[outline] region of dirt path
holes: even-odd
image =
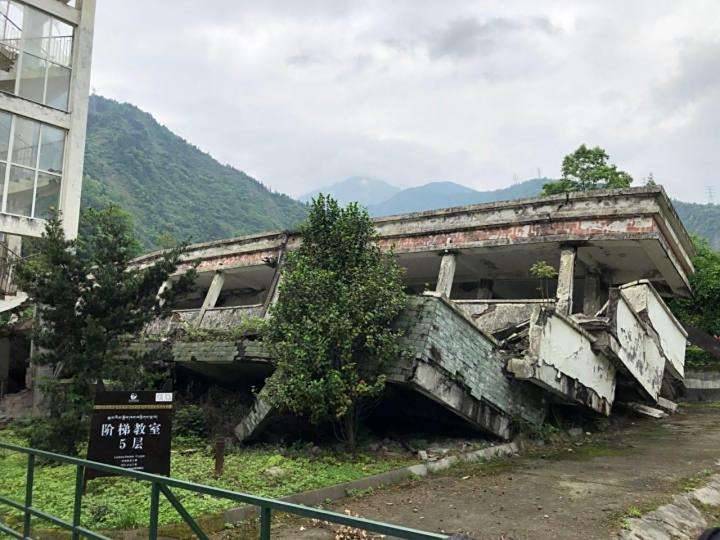
[[[558,447],[537,449],[532,457],[517,457],[507,461],[481,465],[468,464],[452,469],[445,474],[416,481],[404,486],[391,487],[333,506],[336,511],[350,510],[354,514],[374,519],[440,532],[464,532],[477,539],[601,539],[613,537],[621,526],[624,516],[635,511],[652,509],[697,481],[720,470],[720,408],[691,407],[665,420],[640,420],[604,434],[587,437]],[[317,539],[336,538],[330,529],[305,523],[277,526],[272,538],[284,539],[299,538]]]

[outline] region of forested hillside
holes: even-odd
[[[691,203],[674,200],[673,204],[678,214],[689,232],[696,234],[707,239],[713,249],[720,251],[720,205]]]
[[[277,229],[290,228],[303,219],[307,206],[285,195],[271,192],[261,183],[237,169],[222,164],[161,125],[149,114],[132,105],[93,95],[90,100],[83,194],[83,206],[97,206],[111,202],[119,205],[133,216],[136,230],[144,248],[157,247],[162,236],[184,241],[203,241]]]

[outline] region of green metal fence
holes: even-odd
[[[91,469],[113,473],[150,484],[150,504],[148,536],[150,540],[156,540],[158,535],[158,517],[160,494],[165,497],[199,539],[206,540],[208,536],[183,506],[170,489],[174,488],[212,496],[258,507],[260,511],[260,540],[269,540],[271,533],[271,518],[273,511],[326,521],[399,538],[421,540],[444,539],[448,536],[351,516],[268,498],[255,496],[210,486],[203,485],[168,477],[125,469],[114,466],[53,453],[0,442],[0,448],[28,455],[25,500],[21,503],[0,495],[0,502],[23,513],[23,531],[19,532],[0,521],[0,532],[19,539],[31,539],[31,517],[38,517],[71,532],[73,540],[77,540],[82,537],[103,540],[108,538],[81,525],[81,514],[85,469]],[[33,507],[33,481],[37,457],[76,466],[76,475],[72,524]]]

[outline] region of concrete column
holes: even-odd
[[[88,108],[88,97],[90,86],[90,77],[96,0],[81,0],[77,6],[80,10],[80,17],[78,25],[74,30],[73,41],[72,69],[69,98],[70,123],[65,145],[64,167],[60,193],[59,208],[62,213],[63,228],[68,239],[77,237],[79,219]]]
[[[568,315],[572,313],[573,286],[574,278],[574,271],[576,255],[576,248],[572,246],[565,246],[561,248],[560,263],[558,274],[558,279],[556,301],[556,311],[564,315]]]
[[[278,302],[279,292],[280,286],[282,282],[282,274],[278,267],[278,274],[274,279],[265,302],[264,311],[264,317],[268,319],[270,308]]]
[[[477,299],[491,299],[493,294],[492,289],[493,281],[488,279],[481,279],[478,288],[476,296]]]
[[[437,283],[436,288],[436,292],[444,295],[448,298],[450,298],[456,266],[457,251],[446,251],[442,254],[442,258]]]
[[[593,316],[602,308],[602,284],[600,275],[596,272],[586,271],[584,288],[583,311],[584,315]]]
[[[224,283],[224,275],[222,271],[218,271],[213,278],[199,313],[194,325],[199,327],[206,311],[211,308],[215,307]]]

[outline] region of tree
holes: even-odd
[[[529,274],[536,279],[540,280],[540,286],[538,289],[545,300],[549,299],[549,288],[551,280],[557,279],[558,274],[557,270],[545,261],[541,259],[532,265],[529,270]]]
[[[544,185],[542,194],[544,196],[573,191],[584,191],[597,189],[628,188],[633,181],[630,174],[624,171],[618,170],[616,166],[608,163],[609,157],[605,150],[599,147],[589,148],[583,143],[576,151],[564,157],[562,165],[562,178]]]
[[[320,196],[312,202],[309,216],[302,226],[302,244],[297,250],[289,252],[285,260],[277,303],[271,310],[266,340],[277,370],[268,381],[265,392],[270,403],[282,411],[308,417],[314,424],[331,421],[351,451],[356,448],[358,423],[364,406],[381,393],[385,384],[383,365],[401,354],[399,343],[400,332],[392,329],[391,325],[406,304],[401,271],[392,253],[382,253],[377,244],[377,235],[367,211],[353,203],[342,209],[333,198]]]
[[[194,271],[190,271],[158,298],[158,289],[179,266],[180,249],[168,251],[153,265],[140,269],[129,266],[138,249],[129,217],[115,205],[100,210],[88,209],[81,218],[80,234],[77,240],[66,240],[58,215],[48,220],[44,234],[34,245],[34,254],[19,263],[17,269],[18,285],[37,306],[33,337],[37,352],[33,357],[34,363],[51,367],[52,376],[41,382],[48,414],[44,421],[34,423],[30,436],[33,446],[75,455],[79,444],[86,437],[94,387],[106,379],[133,389],[154,385],[162,374],[161,366],[153,365],[150,354],[128,353],[125,338],[140,331],[147,323],[167,310],[168,300],[192,287]]]
[[[694,326],[714,336],[720,336],[720,253],[711,249],[707,240],[693,235],[693,243],[697,252],[692,261],[696,272],[688,277],[693,293],[692,298],[684,299],[674,299],[669,303],[673,312],[682,323]]]

